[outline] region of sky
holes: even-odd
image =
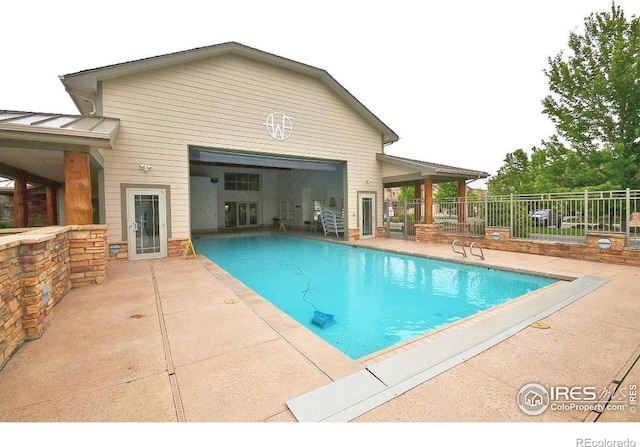
[[[530,150],[554,133],[552,122],[542,112],[541,100],[549,93],[545,71],[549,58],[566,49],[571,31],[582,33],[585,17],[592,13],[611,10],[611,0],[542,0],[519,2],[511,0],[383,1],[242,1],[199,1],[159,2],[110,0],[105,2],[32,0],[2,3],[2,44],[0,48],[0,109],[52,113],[79,113],[57,76],[87,69],[226,42],[233,41],[326,70],[384,123],[400,135],[400,140],[384,149],[391,155],[485,171],[493,176],[502,165],[506,154],[517,149]],[[628,18],[640,15],[640,3],[636,0],[617,0]]]

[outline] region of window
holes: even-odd
[[[260,174],[238,173],[225,173],[224,178],[225,190],[240,191],[260,191]]]

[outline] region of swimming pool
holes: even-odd
[[[333,243],[268,233],[264,234],[221,236],[194,240],[195,249],[299,322],[353,359],[357,359],[510,300],[555,282],[551,279],[434,260]],[[334,315],[335,323],[323,329],[311,323],[316,310]]]

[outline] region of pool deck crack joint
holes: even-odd
[[[374,378],[378,380],[384,385],[388,387],[389,385],[386,383],[372,371],[371,371],[369,367],[368,367],[364,369],[369,372]]]

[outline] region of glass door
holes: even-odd
[[[132,260],[162,258],[167,256],[166,206],[165,191],[161,189],[127,189],[127,207],[128,241],[129,258]]]
[[[375,193],[359,193],[359,200],[360,234],[361,239],[374,238],[375,236]]]
[[[254,202],[225,202],[225,226],[230,228],[237,227],[255,226],[258,225],[258,203]]]
[[[258,204],[256,203],[249,203],[249,225],[257,225],[258,223]]]

